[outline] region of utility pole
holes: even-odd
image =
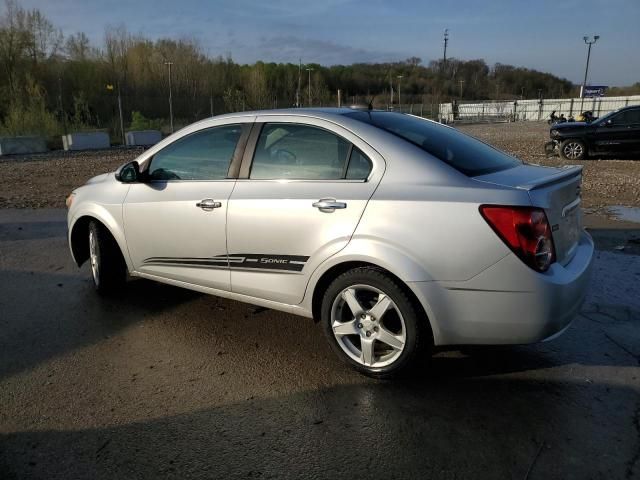
[[[447,49],[449,37],[448,28],[444,30],[444,45],[443,64],[443,68],[446,67],[447,55]]]
[[[460,88],[460,99],[462,99],[463,95],[463,84],[466,82],[463,80],[459,80]]]
[[[306,69],[308,73],[308,98],[309,106],[313,105],[312,104],[311,93],[311,73],[314,69],[310,67],[306,68]]]
[[[524,98],[524,89],[526,88],[522,87],[521,88],[521,100],[525,99]]]
[[[584,80],[581,89],[581,99],[580,114],[583,111],[584,97],[587,79],[590,58],[591,46],[596,43],[600,36],[595,34],[592,40],[589,36],[584,36],[583,39],[586,45],[588,45],[588,50],[585,71]]]
[[[172,100],[172,74],[171,76],[173,62],[167,61],[163,63],[168,66],[169,84],[169,99],[170,121],[170,128],[172,134],[174,131],[173,113]]]
[[[403,77],[403,75],[399,75],[397,76],[398,82],[398,105],[400,109],[401,107],[401,80]]]
[[[300,101],[301,81],[301,57],[299,60],[298,80],[298,84],[296,94],[296,108],[300,108]]]
[[[121,94],[120,83],[119,80],[117,84],[118,92],[118,101],[119,115],[121,132],[122,142],[123,145],[126,145],[125,132],[124,133],[123,113],[122,109]]]
[[[62,82],[62,78],[59,74],[58,79],[59,94],[58,97],[59,109],[62,122],[63,126],[63,130],[65,137],[67,134],[67,130],[66,115],[64,109],[63,101]]]
[[[392,76],[391,72],[389,72],[390,92],[390,109],[393,109],[394,92],[393,87]]]
[[[341,89],[338,89],[337,91],[338,107],[341,107]]]

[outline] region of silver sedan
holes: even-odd
[[[101,293],[115,293],[125,282],[128,274],[308,317],[321,323],[334,352],[364,374],[383,377],[403,371],[435,346],[470,344],[519,344],[548,340],[567,328],[584,299],[594,248],[590,236],[582,229],[580,203],[581,167],[552,168],[528,165],[450,127],[416,117],[392,112],[346,109],[297,109],[237,113],[207,119],[180,130],[116,171],[93,178],[68,196],[68,225],[70,250],[78,266],[89,259],[95,288]]]

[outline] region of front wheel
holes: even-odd
[[[97,292],[102,294],[114,292],[123,286],[126,280],[126,265],[123,258],[117,243],[108,230],[101,224],[95,221],[89,223],[88,235],[90,264],[94,286]]]
[[[580,140],[574,139],[567,139],[562,142],[560,148],[560,153],[562,157],[568,160],[581,160],[586,158],[586,146],[584,142]]]
[[[394,376],[410,367],[431,343],[430,329],[426,320],[402,286],[394,278],[375,268],[363,267],[348,271],[334,280],[325,293],[323,300],[321,319],[326,337],[335,353],[357,370],[367,375],[380,378]]]

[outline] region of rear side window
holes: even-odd
[[[455,129],[409,115],[392,112],[369,112],[359,111],[345,114],[349,117],[370,124],[404,139],[422,149],[468,176],[477,176],[514,167],[522,163],[518,160],[478,140]]]
[[[324,129],[307,125],[278,123],[264,125],[257,143],[250,175],[250,179],[298,179],[321,180],[335,180],[344,178],[345,169],[350,143],[338,136]]]
[[[149,168],[149,176],[151,180],[219,180],[227,177],[230,162],[241,134],[241,125],[228,125],[207,129],[184,137],[169,145],[154,155]]]
[[[357,148],[353,146],[349,161],[346,174],[346,179],[355,180],[364,180],[368,178],[372,168],[372,162]]]
[[[612,123],[616,125],[629,125],[640,124],[640,109],[632,109],[621,112],[612,119]]]

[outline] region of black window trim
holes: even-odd
[[[254,122],[247,141],[237,179],[240,180],[248,180],[256,182],[278,182],[284,180],[291,182],[312,182],[316,183],[320,182],[361,183],[367,183],[370,178],[376,164],[363,151],[341,135],[329,129],[316,125],[305,123],[292,121],[280,122],[275,122]],[[344,141],[349,145],[345,160],[345,165],[340,179],[297,179],[293,178],[265,179],[254,179],[250,178],[251,168],[252,168],[258,141],[263,129],[266,124],[276,124],[306,126],[323,130],[336,136]],[[352,148],[356,148],[371,162],[371,169],[366,179],[347,179],[346,175],[351,158]]]
[[[178,142],[197,134],[218,128],[233,126],[241,126],[241,132],[230,160],[226,178],[214,179],[148,179],[146,183],[161,184],[169,182],[173,183],[186,182],[222,182],[237,179],[239,169],[251,130],[253,122],[232,122],[232,123],[209,126],[200,129],[189,133],[177,139],[153,154],[148,160],[145,172],[147,179],[154,160],[157,155]]]

